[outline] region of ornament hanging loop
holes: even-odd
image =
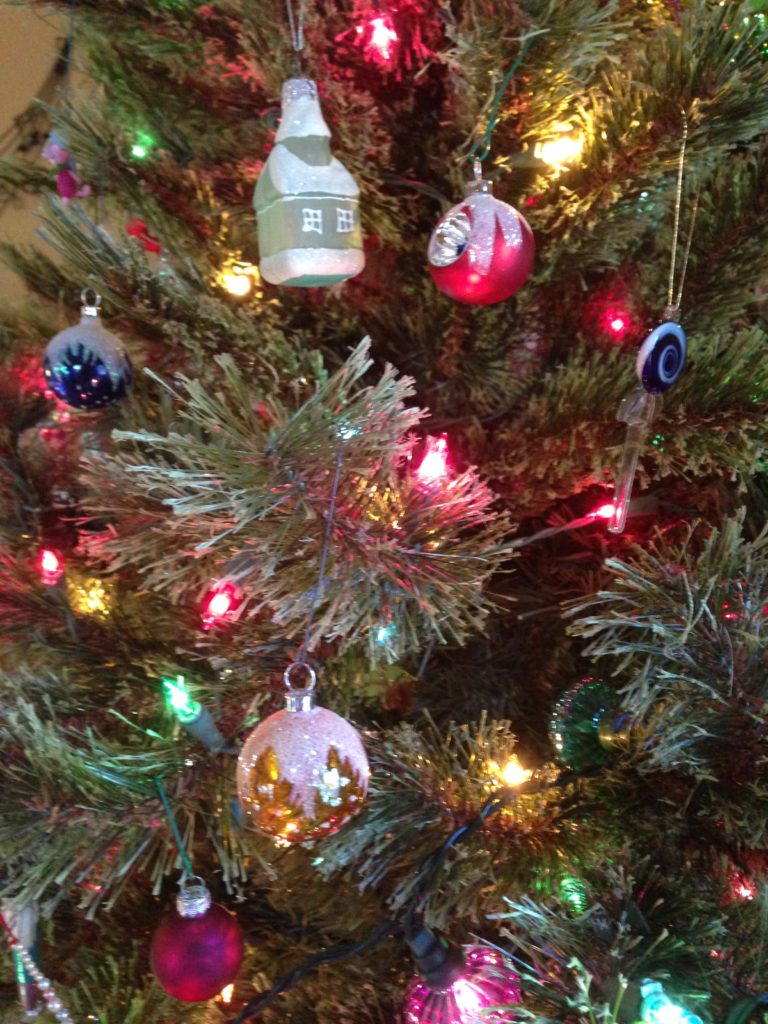
[[[492,194],[492,182],[483,178],[482,163],[480,157],[475,157],[473,163],[473,180],[465,184],[465,192],[467,195],[484,193],[488,194]]]
[[[316,687],[317,678],[315,670],[309,665],[301,660],[289,665],[284,672],[283,679],[287,691],[285,697],[285,707],[288,712],[311,711],[314,706],[314,691]],[[302,669],[308,675],[308,684],[302,688],[295,688],[291,680],[292,674],[295,669]]]
[[[91,287],[86,287],[81,290],[80,298],[82,306],[82,312],[87,315],[94,316],[98,315],[101,306],[102,296]]]
[[[675,295],[675,277],[680,230],[686,152],[689,132],[688,119],[685,110],[681,108],[681,113],[683,128],[678,163],[672,244],[666,306],[664,316],[666,320],[678,321],[682,300],[683,291],[698,208],[700,190],[697,191],[692,210],[690,227],[682,259],[680,279]]]
[[[303,69],[304,27],[304,0],[299,0],[296,15],[293,11],[292,0],[285,0],[286,11],[288,20],[292,47],[298,71],[301,73]]]
[[[677,322],[680,314],[680,304],[667,304],[663,312],[663,321],[672,321]]]
[[[310,693],[315,689],[317,679],[315,670],[309,665],[301,660],[290,664],[285,670],[283,676],[284,684],[289,692],[303,692]],[[309,678],[308,685],[300,689],[293,686],[291,679],[292,672],[296,669],[301,669],[305,671]]]
[[[199,888],[207,889],[206,884],[203,878],[195,874],[191,875],[188,874],[184,869],[178,883],[181,894],[182,893],[190,889]]]

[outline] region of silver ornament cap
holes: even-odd
[[[481,193],[492,194],[493,190],[493,183],[489,180],[482,178],[482,165],[480,160],[475,158],[473,166],[473,180],[465,183],[465,196]]]
[[[212,905],[212,897],[203,880],[197,876],[190,880],[183,880],[180,884],[180,891],[176,901],[176,909],[180,916],[186,918],[202,917]]]

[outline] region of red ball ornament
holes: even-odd
[[[457,301],[479,305],[489,305],[509,298],[522,288],[531,273],[535,255],[535,241],[528,223],[512,206],[497,199],[492,194],[492,183],[481,178],[480,162],[475,161],[475,180],[467,184],[465,200],[446,213],[437,224],[430,238],[428,249],[429,270],[434,282],[439,289]]]
[[[221,906],[212,903],[210,894],[204,884],[184,884],[176,903],[176,908],[161,922],[152,939],[150,958],[151,969],[162,988],[173,997],[186,1002],[197,1002],[211,999],[236,978],[242,962],[244,947],[242,932],[236,918]]]

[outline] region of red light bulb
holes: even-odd
[[[425,456],[416,470],[417,476],[421,484],[432,485],[438,483],[448,475],[448,455],[447,436],[443,434],[438,437],[427,437]]]
[[[726,601],[722,602],[723,618],[726,620],[737,620],[741,618],[740,614],[738,612],[731,610],[731,605]]]
[[[480,946],[469,946],[464,948],[464,967],[459,976],[445,989],[433,990],[419,977],[414,979],[405,1001],[404,1016],[405,1024],[477,1024],[481,1020],[487,1024],[506,1024],[510,1019],[507,1007],[520,1002],[521,996],[519,978],[506,957],[496,950]],[[497,1006],[498,1011],[483,1012]]]
[[[732,899],[744,901],[753,901],[757,895],[758,890],[756,885],[752,879],[740,872],[736,872],[730,878],[729,883],[730,895]]]
[[[39,552],[38,565],[42,581],[46,585],[53,586],[59,583],[63,576],[63,566],[62,561],[58,554],[51,549],[44,548]]]
[[[204,628],[209,629],[230,619],[239,602],[237,590],[231,583],[217,584],[204,600],[203,615]]]
[[[379,55],[383,61],[389,61],[393,55],[394,44],[399,40],[391,20],[388,15],[375,17],[371,23],[370,45]]]
[[[222,591],[212,596],[208,605],[208,614],[214,617],[223,617],[231,608],[232,602],[229,593]]]

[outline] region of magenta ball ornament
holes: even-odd
[[[244,950],[243,935],[236,918],[219,904],[213,904],[205,885],[190,885],[182,888],[176,907],[161,922],[153,936],[150,953],[150,967],[161,987],[171,996],[185,1002],[197,1002],[209,1000],[235,980],[241,966]]]
[[[472,945],[463,948],[464,968],[445,988],[433,989],[420,977],[415,978],[407,994],[404,1009],[404,1024],[507,1024],[515,1018],[510,1008],[521,1001],[520,978],[512,968],[510,960],[499,951],[488,947]],[[491,1006],[500,1008],[489,1013]]]

